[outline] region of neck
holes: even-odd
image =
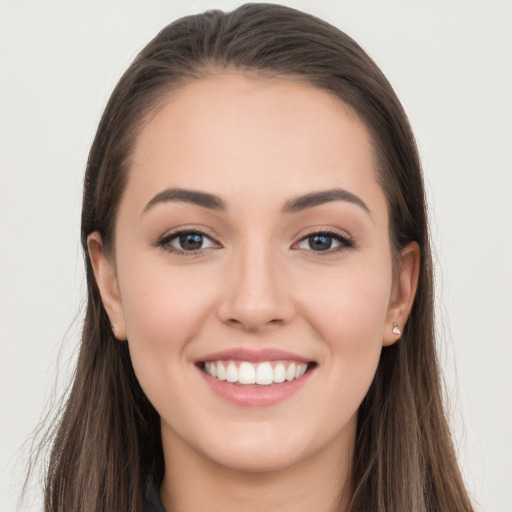
[[[266,512],[270,510],[277,512],[346,512],[351,495],[350,470],[352,463],[353,442],[348,449],[346,443],[337,450],[331,445],[322,452],[284,469],[268,472],[242,472],[227,468],[205,458],[181,442],[164,443],[166,469],[161,491],[162,502],[167,512],[203,512],[207,510],[211,512]]]

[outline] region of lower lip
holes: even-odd
[[[277,404],[287,399],[299,391],[309,379],[313,370],[309,370],[299,378],[292,381],[286,381],[282,383],[265,386],[255,386],[242,385],[219,380],[206,374],[203,370],[198,368],[198,369],[212,391],[223,399],[238,406],[247,407],[265,407]]]

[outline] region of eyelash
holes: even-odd
[[[338,232],[329,230],[321,230],[319,231],[314,231],[302,237],[295,245],[299,244],[313,237],[319,237],[323,236],[327,238],[332,239],[340,243],[339,247],[332,248],[328,248],[327,250],[319,251],[315,251],[311,249],[311,252],[315,254],[315,255],[332,254],[347,250],[353,249],[357,247],[355,239],[353,237],[349,237],[342,235]]]
[[[204,232],[199,230],[188,229],[173,232],[166,235],[158,241],[156,245],[166,252],[180,256],[191,256],[203,253],[206,249],[222,247],[210,236]],[[334,248],[329,248],[325,250],[317,251],[309,249],[314,255],[332,254],[347,250],[357,248],[354,238],[344,236],[337,232],[328,230],[322,230],[320,231],[314,231],[304,236],[297,242],[293,245],[295,246],[313,237],[319,237],[323,236],[330,239],[334,240],[341,245]],[[210,247],[191,250],[178,249],[172,246],[170,243],[182,236],[193,236],[195,235],[209,240],[212,244]]]
[[[156,245],[166,252],[180,256],[188,256],[200,254],[206,249],[202,248],[195,250],[188,250],[178,249],[172,246],[171,242],[183,236],[187,236],[194,235],[199,236],[212,242],[212,247],[220,247],[220,244],[217,242],[210,236],[203,231],[191,229],[186,229],[173,232],[166,235],[158,241]]]

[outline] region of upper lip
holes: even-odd
[[[244,348],[234,348],[212,353],[198,359],[197,362],[228,360],[237,360],[258,363],[258,362],[286,360],[308,363],[312,360],[290,352],[272,348],[256,350],[252,350]]]

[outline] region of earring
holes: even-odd
[[[401,335],[401,331],[398,325],[398,323],[394,322],[393,325],[392,332],[397,335]]]
[[[118,327],[112,323],[111,328],[113,332],[114,337],[119,340],[118,333]]]

